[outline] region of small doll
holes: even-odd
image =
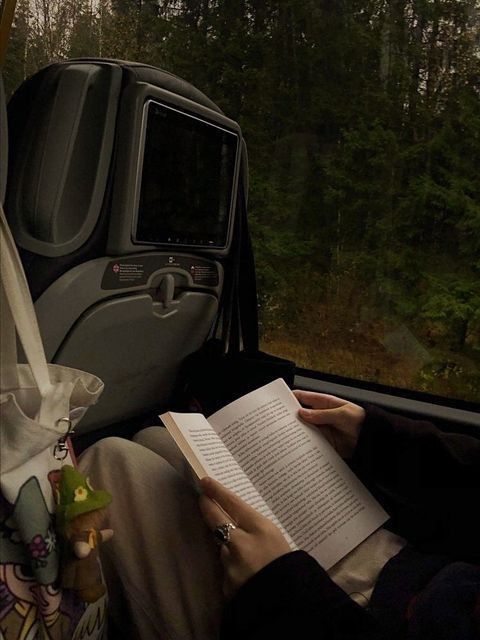
[[[61,586],[73,590],[83,602],[93,603],[106,592],[102,577],[98,546],[112,537],[113,531],[104,527],[106,522],[106,506],[111,502],[112,496],[107,491],[97,491],[92,488],[87,478],[70,465],[64,465],[61,470],[58,488],[56,519],[58,532],[62,541]]]

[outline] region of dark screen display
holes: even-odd
[[[215,247],[226,247],[228,234],[238,140],[237,134],[188,114],[162,104],[150,101],[148,105],[139,204],[134,241],[145,243]]]

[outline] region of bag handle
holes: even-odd
[[[1,349],[0,354],[1,359],[0,374],[0,388],[1,392],[8,389],[14,389],[19,386],[17,364],[16,333],[15,324],[11,313],[2,282],[0,282],[0,345]]]
[[[32,372],[33,377],[43,399],[51,394],[53,387],[50,381],[49,373],[42,341],[40,334],[33,304],[21,261],[4,213],[3,208],[0,202],[0,238],[1,278],[5,296],[23,348]]]
[[[236,208],[233,239],[230,257],[230,267],[224,284],[224,288],[216,323],[212,334],[217,335],[219,323],[221,319],[222,329],[221,339],[224,353],[237,353],[242,349],[247,352],[257,352],[259,343],[258,328],[257,294],[253,251],[248,227],[247,212],[246,182],[243,178],[248,163],[245,144],[243,144]]]

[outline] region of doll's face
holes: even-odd
[[[107,513],[105,508],[101,508],[78,516],[66,524],[66,537],[69,538],[73,535],[92,528],[100,530],[106,526],[106,515]]]
[[[60,591],[51,585],[38,585],[31,572],[21,565],[15,564],[0,565],[0,578],[4,583],[11,594],[17,599],[27,603],[39,606],[43,615],[49,615],[57,611],[60,605],[61,597]]]

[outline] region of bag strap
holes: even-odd
[[[1,332],[0,339],[0,345],[1,349],[0,354],[1,359],[0,374],[0,391],[18,388],[17,354],[16,343],[16,335],[15,324],[9,306],[2,282],[0,282],[0,328]]]
[[[34,379],[41,395],[44,398],[51,394],[53,386],[50,381],[46,359],[33,304],[19,255],[5,217],[2,205],[0,203],[0,239],[1,275],[2,287],[9,309],[3,309],[2,314],[6,318],[9,311],[15,325],[28,362],[31,368]],[[6,350],[8,359],[14,357],[16,362],[16,354],[11,349],[16,349],[14,337],[7,335],[11,330],[12,321],[7,320],[4,337],[6,344],[1,348]]]
[[[244,177],[247,170],[247,158],[245,144],[242,149],[242,155],[233,238],[229,262],[230,267],[227,272],[223,290],[221,303],[214,332],[216,334],[220,320],[222,327],[222,343],[224,353],[237,353],[242,349],[248,352],[254,352],[258,350],[258,323],[257,296],[254,259],[247,219],[247,182]]]
[[[7,47],[13,22],[16,3],[16,0],[6,0],[2,3],[3,7],[0,22],[0,66],[3,66],[5,60]]]
[[[246,194],[243,185],[239,193],[241,200],[240,205],[242,213],[242,228],[240,257],[238,279],[238,314],[242,339],[243,349],[248,352],[257,351],[259,345],[258,322],[258,304],[255,268],[253,249],[250,235],[248,227]]]

